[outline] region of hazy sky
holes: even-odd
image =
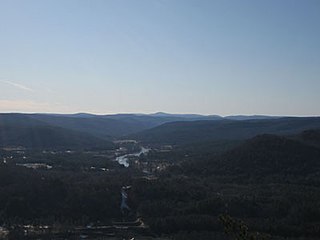
[[[222,114],[320,115],[320,0],[220,0],[75,0],[0,0],[0,112],[81,112],[102,113],[134,112],[145,113],[161,111],[179,113]]]

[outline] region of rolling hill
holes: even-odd
[[[77,115],[61,116],[57,115],[53,116],[51,115],[36,114],[27,116],[35,120],[40,121],[52,126],[59,127],[81,132],[93,135],[97,137],[106,139],[110,139],[128,134],[137,132],[149,128],[146,126],[142,123],[138,121],[124,121],[115,119],[107,118],[100,116],[89,116],[85,115],[81,116]],[[149,127],[155,126],[154,124]]]
[[[303,181],[315,178],[320,180],[320,131],[316,130],[307,130],[297,135],[291,136],[281,136],[266,134],[257,136],[246,141],[233,149],[219,155],[214,155],[208,156],[204,159],[195,157],[189,162],[185,162],[184,171],[210,175],[239,176],[243,176],[263,179],[267,179],[273,176],[277,176],[282,181],[289,178],[297,179],[302,177]],[[304,136],[312,134],[312,142],[309,138]],[[198,155],[201,156],[201,151]]]
[[[56,145],[59,143],[58,139],[66,139],[64,145],[68,146],[77,145],[77,146],[90,144],[97,145],[101,141],[127,137],[136,139],[145,143],[170,144],[182,145],[198,142],[229,140],[243,140],[261,134],[293,134],[307,129],[320,128],[320,118],[315,117],[311,118],[265,118],[265,116],[251,116],[259,119],[245,120],[231,120],[214,115],[210,116],[206,116],[190,114],[173,114],[159,113],[147,115],[145,114],[126,114],[104,115],[96,115],[83,113],[75,114],[13,114],[0,114],[0,130],[2,145],[9,144],[22,144],[28,146],[50,146],[50,142]],[[43,136],[39,139],[42,139],[46,136],[52,138],[47,143],[36,140],[38,136]],[[30,143],[23,139],[32,139]],[[213,120],[197,120],[202,119],[215,119]],[[88,141],[85,139],[93,139]]]
[[[149,115],[145,114],[125,114],[103,115],[97,115],[84,113],[70,114],[27,114],[10,113],[6,114],[0,114],[0,123],[10,122],[18,125],[22,124],[24,125],[28,124],[34,126],[39,126],[48,125],[68,129],[85,133],[104,139],[111,139],[121,137],[155,127],[168,122],[179,121],[190,121],[211,118],[210,116],[194,115],[196,116],[190,115],[154,114]]]
[[[157,127],[140,132],[140,133],[131,135],[130,137],[146,143],[180,145],[201,142],[219,140],[238,140],[250,138],[260,134],[272,134],[283,135],[294,134],[309,129],[315,129],[320,128],[320,117],[314,117],[299,118],[291,117],[286,117],[284,118],[253,120],[242,120],[244,121],[233,120],[198,121],[184,122],[175,122],[167,123]]]
[[[223,117],[215,115],[207,115],[209,116],[194,114],[171,114],[159,112],[154,114],[124,114],[102,115],[97,115],[85,113],[67,114],[24,114],[20,113],[0,114],[0,121],[6,121],[15,122],[18,124],[24,122],[24,124],[27,122],[32,125],[48,125],[72,130],[90,134],[100,138],[108,139],[112,139],[137,133],[169,122],[185,121],[216,120],[227,119],[228,117],[223,118]],[[237,120],[241,120],[249,118],[266,118],[266,116],[241,116],[240,118],[236,117]]]
[[[303,175],[318,172],[320,169],[320,149],[300,141],[298,141],[285,137],[273,135],[260,135],[251,139],[241,146],[223,155],[220,165],[222,171],[234,170],[234,172],[252,174],[259,176],[274,174],[286,174]]]
[[[0,127],[0,147],[15,147],[20,146],[33,149],[85,149],[98,148],[109,149],[113,148],[113,144],[111,142],[101,139],[95,137],[90,135],[56,127],[48,126],[24,127],[12,126]]]
[[[48,125],[47,123],[37,120],[21,114],[0,114],[0,147],[15,147],[20,146],[33,149],[70,149],[79,148],[83,149],[94,148],[101,148],[108,149],[113,148],[113,143],[109,141],[102,139],[96,137],[88,134],[67,129]]]

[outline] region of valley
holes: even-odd
[[[4,116],[2,120],[0,115],[0,130],[2,138],[0,154],[0,214],[1,238],[6,239],[133,239],[226,239],[230,237],[224,233],[225,221],[245,225],[249,230],[249,234],[260,233],[258,239],[317,239],[320,235],[320,207],[318,199],[320,199],[320,143],[319,118],[291,118],[244,120],[192,120],[167,123],[137,133],[119,137],[107,132],[98,135],[88,129],[84,131],[69,130],[67,125],[63,128],[36,121],[28,116]],[[122,188],[129,188],[127,204],[130,208],[129,216],[125,216],[120,210]],[[59,134],[39,133],[38,126],[52,129],[59,128]],[[74,138],[70,141],[78,144],[69,144],[69,131],[73,131]],[[21,141],[21,133],[26,140]],[[241,234],[235,230],[234,235]]]

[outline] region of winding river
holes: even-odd
[[[124,167],[129,167],[129,163],[128,158],[131,157],[138,157],[142,154],[145,154],[149,152],[150,150],[150,149],[142,147],[141,146],[141,150],[139,152],[135,153],[128,154],[122,155],[117,157],[116,160],[119,164],[126,166]]]

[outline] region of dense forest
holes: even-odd
[[[173,145],[150,143],[150,152],[129,158],[130,165],[127,169],[114,160],[119,155],[140,151],[141,143],[134,141],[111,141],[81,132],[49,125],[43,122],[27,121],[22,115],[14,120],[2,121],[2,142],[4,146],[0,151],[0,226],[11,230],[9,239],[20,239],[15,234],[20,227],[28,225],[39,226],[62,226],[66,229],[78,226],[105,226],[124,219],[120,210],[121,196],[120,191],[123,186],[132,186],[128,202],[134,215],[150,228],[150,235],[174,239],[226,239],[225,230],[234,238],[241,235],[247,236],[239,239],[316,239],[320,237],[320,130],[311,129],[295,134],[284,134],[284,132],[315,124],[318,120],[313,118],[302,120],[293,119],[287,130],[279,119],[256,120],[261,124],[265,121],[265,127],[277,128],[269,125],[269,121],[276,121],[283,131],[281,135],[266,134],[258,135],[248,139],[244,138],[224,139],[201,137],[201,126],[199,136],[193,144],[188,141]],[[22,131],[7,132],[10,124],[23,125]],[[20,147],[7,146],[3,140],[15,142],[15,136]],[[210,123],[211,121],[183,123],[188,125]],[[223,125],[228,120],[224,120],[212,128]],[[248,122],[231,123],[243,126]],[[190,136],[187,130],[184,136]],[[53,134],[49,132],[60,130]]]

